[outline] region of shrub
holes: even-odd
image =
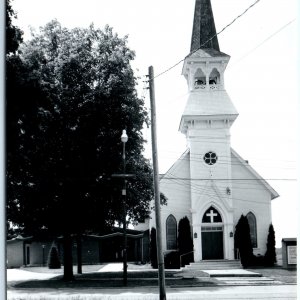
[[[157,255],[156,237],[156,230],[153,226],[151,229],[150,238],[150,256],[151,266],[156,269],[158,268]]]
[[[193,250],[193,242],[191,233],[191,229],[189,220],[186,216],[179,221],[178,232],[178,245],[179,253],[180,255],[187,254],[187,255],[182,256],[181,264],[182,267],[189,263],[194,261]]]
[[[48,268],[51,269],[59,269],[61,268],[61,264],[60,262],[58,250],[56,246],[54,244],[51,248],[49,255],[48,264]]]
[[[264,266],[265,262],[264,264],[265,259],[264,261],[264,256],[263,256],[259,254],[258,255],[254,256],[256,255],[253,255],[250,261],[250,264],[249,265],[258,267],[259,265],[259,267]]]
[[[275,239],[275,232],[272,224],[270,224],[269,229],[269,231],[267,241],[267,249],[265,255],[265,265],[268,266],[274,266],[274,265],[277,261],[276,257],[276,253],[275,244],[276,244]]]
[[[180,267],[180,258],[179,251],[170,251],[164,255],[164,260],[165,268],[168,269],[179,269]]]
[[[242,264],[244,268],[246,268],[252,264],[253,258],[253,250],[251,241],[250,230],[249,224],[247,218],[243,215],[242,214],[236,226],[236,228],[234,238],[235,248],[240,250],[239,251],[241,260],[241,264]]]

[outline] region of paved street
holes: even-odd
[[[207,299],[213,299],[217,300],[224,299],[254,299],[258,300],[263,299],[275,299],[279,300],[296,299],[296,285],[284,285],[282,286],[239,286],[235,287],[231,286],[196,288],[177,288],[167,289],[167,299],[178,300]],[[135,288],[132,290],[123,289],[89,290],[81,290],[79,291],[67,289],[57,290],[31,291],[31,294],[27,291],[12,290],[8,291],[8,300],[42,300],[50,299],[79,300],[146,300],[155,300],[159,299],[157,289],[151,288]]]

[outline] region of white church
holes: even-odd
[[[178,224],[181,219],[187,216],[191,225],[194,248],[194,258],[195,262],[212,259],[222,259],[231,260],[235,258],[234,239],[235,226],[242,214],[247,217],[249,223],[253,249],[254,254],[265,254],[269,226],[272,222],[271,209],[271,201],[280,195],[231,147],[230,134],[230,129],[238,115],[238,113],[224,87],[224,75],[230,56],[220,51],[214,21],[210,0],[196,0],[190,53],[184,61],[182,73],[186,79],[189,94],[179,127],[180,132],[186,136],[187,149],[166,173],[160,178],[160,190],[167,198],[167,205],[161,207],[162,242],[164,252],[177,249]],[[155,225],[155,216],[153,211],[148,224],[150,231]]]

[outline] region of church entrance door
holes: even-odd
[[[222,218],[218,210],[211,206],[204,214],[202,220],[201,234],[202,250],[202,260],[217,259],[224,259],[223,248],[223,225]]]
[[[223,231],[222,227],[211,227],[205,226],[207,227],[202,227],[202,258],[203,260],[216,259],[222,259],[224,258],[223,251]]]

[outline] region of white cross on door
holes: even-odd
[[[210,213],[207,213],[206,216],[210,217],[210,222],[213,223],[214,223],[214,217],[218,215],[218,214],[213,212],[213,210],[210,210]]]

